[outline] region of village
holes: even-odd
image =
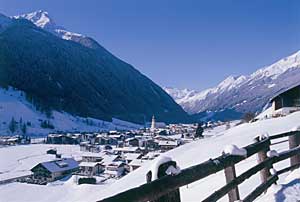
[[[20,182],[43,185],[59,180],[67,176],[73,175],[76,176],[78,185],[84,183],[91,184],[95,184],[103,182],[109,179],[118,179],[135,170],[143,165],[159,156],[163,153],[203,137],[204,130],[225,124],[223,123],[189,124],[173,124],[167,125],[161,122],[156,122],[154,115],[149,125],[150,127],[137,130],[127,131],[111,131],[95,133],[54,133],[49,134],[44,138],[39,138],[38,141],[27,136],[2,136],[0,139],[0,145],[5,146],[12,146],[34,144],[40,144],[51,145],[51,148],[44,152],[52,157],[53,160],[49,161],[40,162],[32,167],[30,175],[21,176],[13,179]],[[55,145],[72,145],[80,148],[80,154],[79,158],[66,157],[58,151]]]

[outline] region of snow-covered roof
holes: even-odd
[[[99,164],[101,163],[98,162],[82,162],[78,165],[81,167],[94,167]]]
[[[125,151],[133,152],[137,151],[139,148],[140,147],[118,147],[120,148],[115,148],[112,150],[116,151],[127,152]]]
[[[282,89],[277,92],[276,95],[271,98],[270,101],[271,102],[277,97],[290,90],[294,88],[298,88],[296,87],[300,88],[300,81],[299,83],[287,89]]]
[[[159,143],[159,146],[177,146],[178,145],[178,141],[159,141],[158,145]]]
[[[142,155],[143,154],[137,153],[128,153],[124,155],[126,160],[131,160],[136,159]]]
[[[125,164],[121,161],[114,161],[116,162],[112,162],[108,165],[106,166],[113,167],[119,167]]]
[[[48,171],[52,173],[65,171],[70,170],[72,170],[78,168],[78,162],[76,161],[72,158],[64,158],[64,159],[52,161],[46,162],[41,163],[41,165],[47,169]]]
[[[144,163],[150,161],[148,160],[142,159],[144,160],[140,159],[135,159],[133,160],[128,164],[131,166],[140,166],[144,164]]]
[[[120,156],[116,155],[106,155],[104,156],[103,157],[103,158],[101,162],[101,164],[105,165],[109,165],[111,163]]]
[[[102,153],[97,153],[87,152],[83,154],[82,153],[82,157],[102,157],[106,154]]]

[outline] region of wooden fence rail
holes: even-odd
[[[270,158],[268,158],[259,164],[251,168],[237,177],[215,192],[203,201],[205,202],[209,202],[216,201],[226,195],[228,192],[236,187],[247,179],[266,167],[270,167],[273,164],[278,162],[289,158],[300,152],[300,147],[298,147],[288,151],[280,153],[279,156],[275,156]],[[298,166],[300,165],[299,163]]]
[[[156,199],[164,198],[171,192],[173,192],[181,187],[209,176],[222,170],[225,170],[227,184],[218,190],[211,194],[208,198],[204,199],[205,202],[210,202],[218,200],[227,194],[229,194],[229,201],[239,200],[238,185],[258,172],[262,172],[262,184],[260,185],[243,200],[246,201],[250,201],[254,199],[264,192],[270,186],[277,181],[279,175],[290,170],[300,167],[300,159],[297,157],[291,166],[282,170],[276,174],[271,176],[269,170],[273,165],[275,163],[295,156],[299,156],[300,152],[300,147],[297,146],[300,144],[300,135],[299,131],[293,131],[291,132],[275,135],[256,142],[243,148],[247,151],[247,156],[238,156],[225,154],[197,165],[184,169],[178,174],[173,176],[169,175],[163,176],[156,180],[105,199],[98,201],[99,202],[116,202],[120,201],[125,202],[135,202],[160,201],[171,201],[167,199],[159,200]],[[270,148],[271,140],[286,137],[296,136],[296,134],[299,141],[291,146],[290,150],[280,153],[279,155],[268,158],[266,154]],[[235,170],[234,165],[255,154],[260,155],[259,163],[245,172],[238,176],[235,175]],[[178,191],[178,197],[175,201],[180,201],[180,195]]]

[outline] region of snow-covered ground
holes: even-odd
[[[223,123],[222,125],[211,128],[206,128],[203,133],[203,136],[206,137],[218,136],[223,135],[225,131],[231,128],[236,126],[240,121],[241,120],[235,120],[237,121],[232,121],[227,123]]]
[[[76,159],[80,159],[82,154],[78,145],[61,145],[39,144],[31,144],[33,145],[9,146],[0,148],[0,181],[17,177],[28,175],[32,174],[31,173],[30,169],[36,165],[41,162],[47,161],[55,159],[55,155],[46,154],[46,151],[52,148],[56,148],[58,153],[65,157],[73,157]]]
[[[69,180],[59,186],[55,186],[49,185],[45,186],[14,183],[2,185],[0,189],[0,198],[8,202],[28,201],[33,202],[43,201],[48,202],[56,201],[60,202],[67,201],[79,202],[83,201],[95,201],[118,193],[140,185],[146,182],[146,173],[151,169],[152,161],[146,163],[140,168],[115,182],[103,185],[82,185],[78,186]],[[209,138],[205,138],[179,147],[164,154],[166,156],[170,157],[177,162],[179,167],[183,169],[221,155],[226,145],[236,144],[239,147],[245,146],[253,142],[253,138],[261,134],[268,133],[271,135],[286,132],[300,125],[300,111],[285,117],[263,120],[252,123],[244,124],[237,126],[223,132],[223,135],[216,135]],[[205,198],[211,193],[225,184],[225,179],[223,171],[181,188],[181,195],[182,201],[187,202],[199,201]],[[260,183],[259,173],[246,181],[239,187],[242,199]],[[256,164],[256,155],[242,162],[237,165],[237,174],[240,174]],[[288,148],[288,144],[286,143],[276,145],[272,148],[280,152]],[[277,170],[289,165],[289,161],[287,160],[274,165]],[[282,182],[286,175],[282,175],[279,182]],[[15,194],[17,190],[22,190],[22,194]],[[226,195],[221,201],[228,201]]]
[[[298,169],[290,173],[286,178],[282,184],[278,185],[272,185],[268,190],[266,194],[261,197],[256,201],[261,202],[299,202],[300,200],[300,170]]]
[[[30,126],[27,126],[27,133],[34,135],[44,135],[54,131],[66,131],[70,132],[75,131],[94,132],[98,132],[100,130],[112,130],[121,129],[127,130],[140,128],[142,126],[113,118],[112,122],[108,122],[96,119],[90,118],[85,118],[74,116],[64,112],[52,111],[52,116],[49,120],[45,114],[40,112],[36,110],[34,106],[26,100],[24,92],[12,89],[12,88],[7,89],[0,88],[0,135],[9,135],[9,124],[13,117],[18,123],[22,118],[22,122],[25,123],[30,122]],[[41,121],[45,121],[43,120],[48,120],[54,125],[55,129],[53,130],[41,128]]]

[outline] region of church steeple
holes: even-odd
[[[151,126],[151,130],[154,130],[156,126],[155,125],[155,118],[153,114],[152,119]]]

